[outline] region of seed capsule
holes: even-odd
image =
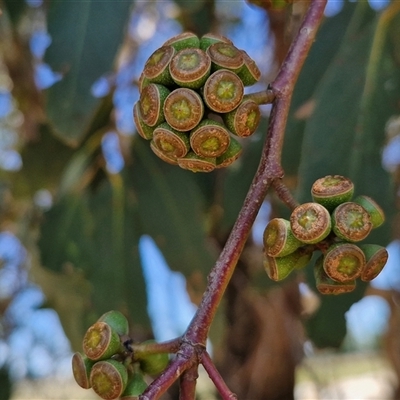
[[[354,183],[349,179],[339,175],[329,175],[315,181],[311,189],[311,194],[314,201],[322,205],[330,211],[337,207],[339,204],[350,201],[354,192]]]
[[[193,172],[209,172],[213,171],[216,167],[216,157],[201,157],[194,153],[195,152],[190,151],[185,157],[177,159],[178,164],[181,168],[189,170]]]
[[[369,213],[373,227],[374,228],[376,228],[383,224],[385,220],[385,216],[383,211],[379,205],[371,198],[367,196],[363,195],[362,196],[358,196],[354,201],[356,203],[360,205]]]
[[[232,44],[221,42],[217,42],[208,47],[207,52],[211,59],[212,65],[213,70],[226,69],[236,73],[242,69],[244,64],[244,59],[242,51],[238,49]]]
[[[140,368],[143,373],[151,375],[157,375],[161,373],[166,368],[169,363],[169,355],[166,353],[157,353],[153,354],[149,354],[145,356],[139,360],[140,364]],[[154,340],[144,341],[143,344],[150,343],[154,343]]]
[[[178,165],[177,159],[178,158],[169,156],[166,154],[156,146],[153,140],[150,143],[150,147],[151,149],[154,153],[157,156],[162,160],[172,165]]]
[[[88,390],[91,386],[89,378],[92,367],[95,362],[89,359],[86,355],[76,352],[72,358],[72,369],[74,378],[77,383],[81,387]]]
[[[144,77],[150,82],[160,84],[166,86],[170,85],[174,82],[171,77],[169,69],[169,65],[172,59],[176,52],[174,48],[170,46],[163,46],[155,51],[149,58],[145,64],[143,72]]]
[[[92,325],[85,334],[83,340],[83,350],[85,354],[89,359],[94,361],[106,359],[121,351],[122,347],[118,333],[107,323],[99,321]]]
[[[151,127],[145,124],[140,114],[140,107],[139,102],[136,102],[133,109],[133,116],[137,131],[141,137],[142,137],[147,140],[151,140],[153,136],[154,127]]]
[[[130,378],[128,384],[119,400],[138,400],[140,395],[145,391],[148,385],[144,379],[143,374],[136,370]]]
[[[314,244],[320,242],[328,236],[331,230],[331,218],[327,209],[318,203],[304,203],[295,208],[292,213],[290,218],[291,228],[294,236],[303,243]]]
[[[388,259],[388,253],[385,247],[373,244],[364,244],[359,246],[364,253],[366,258],[366,264],[361,272],[361,280],[367,282],[371,281],[378,276],[386,264]]]
[[[154,130],[153,139],[153,144],[164,154],[170,159],[175,159],[185,156],[188,152],[190,148],[189,139],[187,134],[175,130],[166,123],[162,123]]]
[[[237,72],[237,73],[239,77],[242,81],[245,87],[246,86],[250,86],[258,82],[261,76],[261,72],[253,59],[243,50],[241,50],[244,61],[244,64],[241,70]]]
[[[198,48],[200,44],[200,40],[199,39],[194,33],[190,32],[184,32],[182,33],[177,35],[171,38],[165,42],[163,46],[172,46],[177,51],[179,51],[186,48]]]
[[[191,131],[190,136],[190,145],[192,149],[198,156],[207,157],[218,157],[226,151],[230,142],[230,137],[229,133],[223,124],[221,124],[213,120],[208,119],[204,119],[200,124]]]
[[[242,152],[242,147],[240,143],[235,139],[231,137],[230,139],[230,143],[227,150],[221,155],[220,156],[216,158],[216,168],[221,168],[226,167],[232,164],[233,163],[238,159]]]
[[[260,110],[258,104],[254,100],[244,97],[240,105],[234,110],[230,112],[223,114],[223,119],[226,125],[231,132],[238,136],[243,137],[247,137],[253,134],[256,130],[259,124],[261,115]]]
[[[354,242],[360,241],[366,238],[372,229],[372,225],[370,216],[364,208],[358,204],[353,202],[345,202],[336,207],[332,214],[332,229],[336,236],[343,240]]]
[[[275,218],[270,220],[265,229],[263,236],[264,250],[267,255],[271,257],[283,257],[294,252],[298,248],[304,244],[294,236],[290,226],[290,221],[286,220],[282,218]]]
[[[204,51],[206,51],[212,44],[221,42],[231,44],[233,44],[232,41],[224,36],[216,34],[210,33],[206,33],[208,34],[203,35],[200,40],[200,48]]]
[[[316,283],[316,287],[318,291],[322,294],[327,295],[335,295],[352,292],[356,286],[356,280],[351,280],[343,282],[336,281],[330,278],[326,273],[323,267],[323,255],[316,261],[314,268],[314,274]]]
[[[178,86],[183,87],[187,87],[193,89],[197,89],[204,85],[205,82],[210,74],[211,68],[211,59],[203,50],[196,48],[187,48],[180,51],[173,57],[169,66],[171,77]]]
[[[341,243],[336,243],[329,247],[324,257],[323,267],[327,275],[332,279],[339,282],[344,282],[351,281],[359,277],[366,264],[366,259],[362,250],[357,245],[350,243],[345,242]]]
[[[163,108],[164,103],[166,99],[170,92],[165,86],[160,85],[152,83],[146,86],[142,91],[139,102],[140,107],[139,108],[140,115],[142,119],[145,124],[151,127],[155,127],[156,126],[165,120]]]
[[[203,90],[203,97],[206,104],[213,111],[220,113],[225,113],[234,110],[239,105],[243,98],[244,92],[244,87],[242,82],[236,74],[227,70],[221,69],[210,75],[205,84]]]
[[[204,105],[200,95],[191,89],[185,88],[178,88],[170,93],[166,99],[164,105],[164,112],[166,120],[170,126],[178,131],[189,131],[198,125],[203,117],[204,111]]]
[[[107,323],[113,329],[121,336],[128,335],[129,331],[129,324],[127,318],[120,312],[115,310],[111,310],[103,314],[98,320],[98,321]]]
[[[93,389],[102,399],[110,400],[119,398],[126,388],[128,380],[128,373],[126,367],[121,363],[112,359],[96,362],[91,371],[90,380]]]

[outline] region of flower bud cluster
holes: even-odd
[[[99,397],[109,400],[115,399],[128,400],[136,399],[148,387],[144,378],[144,374],[155,375],[161,373],[170,361],[167,353],[152,353],[146,352],[146,344],[152,341],[140,343],[141,352],[136,352],[128,335],[128,321],[122,313],[113,310],[102,315],[87,331],[83,340],[83,353],[78,352],[73,355],[72,362],[73,375],[78,385],[85,389],[92,388]]]
[[[133,109],[133,116],[138,133],[144,138],[150,141],[150,147],[156,155],[166,162],[194,172],[207,172],[232,164],[239,156],[242,150],[240,143],[233,136],[244,137],[252,135],[257,128],[260,120],[259,105],[248,95],[244,95],[244,87],[252,85],[258,81],[261,75],[257,66],[244,50],[237,49],[228,38],[219,35],[207,34],[199,38],[193,33],[185,32],[170,39],[166,42],[150,56],[145,65],[139,82],[140,97]]]
[[[281,218],[274,218],[266,226],[263,237],[264,249],[264,266],[267,273],[270,278],[277,281],[286,278],[293,270],[305,267],[311,260],[314,250],[322,253],[316,262],[314,268],[317,289],[324,294],[336,294],[349,292],[355,289],[357,279],[367,282],[375,278],[381,271],[385,265],[388,258],[387,250],[383,247],[375,244],[357,244],[368,236],[372,229],[379,227],[384,221],[384,213],[377,203],[368,196],[359,196],[353,199],[354,189],[353,182],[348,178],[338,175],[329,175],[315,181],[311,190],[312,202],[301,204],[293,210],[289,220]]]

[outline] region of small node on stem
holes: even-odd
[[[366,238],[372,229],[372,224],[370,215],[363,207],[356,203],[352,202],[345,202],[336,207],[332,213],[332,229],[338,238],[348,241],[357,242]]]

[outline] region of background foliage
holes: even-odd
[[[50,303],[58,312],[74,348],[79,348],[85,327],[103,312],[113,308],[122,310],[130,316],[133,331],[142,333],[150,329],[146,308],[146,295],[138,248],[139,239],[144,233],[152,236],[172,269],[184,273],[191,298],[197,302],[206,284],[206,277],[237,215],[256,168],[268,121],[267,111],[258,132],[246,142],[243,157],[231,168],[207,175],[190,173],[157,160],[143,139],[131,131],[131,109],[137,97],[137,80],[145,59],[164,40],[182,30],[192,30],[200,35],[209,31],[217,31],[245,42],[256,56],[264,73],[261,87],[265,88],[277,70],[280,48],[288,45],[281,34],[302,13],[300,7],[270,14],[250,4],[237,3],[242,7],[250,7],[264,23],[262,32],[245,32],[240,15],[228,12],[223,2],[210,0],[178,1],[168,3],[95,1],[74,2],[53,0],[32,8],[23,1],[2,0],[0,25],[2,74],[11,80],[13,103],[24,121],[14,128],[19,137],[15,148],[21,153],[22,165],[18,171],[0,170],[0,179],[10,183],[15,200],[31,211],[35,193],[46,188],[53,196],[52,206],[45,212],[18,212],[2,218],[4,231],[11,220],[18,221],[18,231],[28,249],[37,255],[32,266],[32,278],[42,286]],[[389,139],[385,134],[385,127],[390,117],[400,114],[400,47],[397,40],[400,27],[400,6],[394,2],[378,13],[366,1],[346,2],[338,14],[324,20],[295,90],[285,140],[283,158],[286,180],[300,201],[310,200],[309,189],[315,179],[326,174],[343,174],[354,180],[357,192],[374,197],[384,208],[389,221],[370,236],[374,242],[385,245],[391,240],[391,222],[395,213],[396,176],[382,166],[382,152]],[[339,346],[345,333],[344,312],[361,297],[365,288],[361,284],[354,293],[337,297],[325,297],[318,311],[307,323],[309,335],[318,346]],[[29,44],[37,25],[51,36],[51,43],[42,58],[34,54]],[[116,137],[123,159],[123,168],[113,169],[104,142],[106,137]],[[41,89],[35,76],[40,65],[47,65],[53,72],[53,83]],[[270,286],[259,263],[253,267],[260,291]],[[150,23],[152,17],[159,33],[139,30],[140,24]],[[274,212],[287,213],[271,196]],[[261,50],[255,36],[265,38]],[[99,90],[105,82],[107,89],[99,95]],[[275,36],[275,53],[270,50]],[[307,278],[313,287],[312,273]]]

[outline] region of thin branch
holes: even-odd
[[[313,0],[304,19],[299,31],[277,76],[271,87],[276,96],[272,106],[270,122],[268,132],[259,166],[232,231],[220,256],[208,277],[208,285],[196,314],[184,336],[188,340],[195,344],[205,344],[210,326],[246,242],[252,226],[268,190],[273,180],[283,177],[283,170],[280,162],[284,135],[291,97],[295,83],[314,39],[323,16],[326,0]]]
[[[290,191],[287,186],[283,183],[282,179],[275,179],[272,183],[272,185],[280,200],[287,205],[290,210],[292,210],[296,208],[299,204]]]
[[[211,379],[221,396],[222,400],[237,400],[237,395],[230,391],[220,374],[209,355],[206,350],[202,352],[201,359],[201,363]]]
[[[181,375],[180,380],[180,393],[179,400],[191,400],[195,399],[196,382],[198,377],[198,365],[194,365],[187,370]]]

